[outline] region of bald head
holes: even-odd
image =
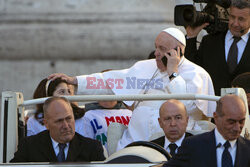
[[[50,135],[56,142],[61,143],[66,143],[70,142],[73,138],[75,134],[75,122],[72,108],[68,100],[62,97],[52,97],[45,101],[44,106],[44,123]]]
[[[220,98],[220,99],[217,103],[216,113],[221,116],[224,116],[225,114],[229,114],[229,110],[228,112],[226,109],[231,108],[230,112],[238,112],[239,111],[244,113],[246,112],[245,109],[245,105],[243,101],[240,97],[236,95],[232,95],[228,94],[229,95],[226,95]]]
[[[187,114],[186,109],[183,103],[177,100],[172,99],[174,100],[169,100],[162,104],[159,114],[160,116],[158,119],[160,126],[164,131],[165,135],[168,139],[169,141],[174,142],[181,138],[184,134],[186,131],[187,124],[188,122],[188,118]]]
[[[57,103],[63,104],[67,106],[70,106],[68,107],[72,110],[70,103],[66,98],[62,97],[52,97],[50,98],[49,98],[45,101],[43,106],[44,116],[46,118],[48,117],[50,113],[48,112],[49,108],[49,107],[53,105],[53,106],[59,104]]]
[[[170,100],[169,100],[163,103],[160,108],[159,113],[160,117],[164,112],[171,112],[171,110],[179,110],[182,114],[183,112],[183,115],[187,117],[187,114],[185,105],[181,102],[177,100],[173,99],[172,99]]]
[[[246,113],[246,109],[243,101],[239,96],[233,95],[225,95],[217,102],[217,106],[216,111],[214,114],[214,119],[218,130],[223,137],[227,140],[234,140],[238,138],[239,137],[244,126]]]

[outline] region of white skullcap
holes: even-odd
[[[186,46],[186,40],[184,35],[183,32],[176,28],[167,28],[162,31],[165,32],[172,36],[181,43],[185,46]]]

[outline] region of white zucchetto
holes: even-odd
[[[182,31],[176,28],[167,28],[163,30],[162,31],[167,33],[172,36],[181,43],[185,46],[186,46],[186,39]]]

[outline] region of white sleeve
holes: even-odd
[[[27,136],[35,135],[41,132],[42,131],[46,130],[46,127],[44,125],[40,124],[38,120],[35,120],[37,119],[33,116],[29,118],[27,122]]]
[[[166,88],[167,89],[169,93],[173,94],[174,93],[186,93],[187,91],[186,85],[186,81],[179,75],[178,76],[174,78],[174,79],[169,82],[171,83],[167,85]]]
[[[88,94],[105,95],[110,95],[114,94],[112,90],[108,87],[104,78],[102,74],[103,73],[94,73],[96,74],[86,75],[79,76],[75,77],[77,78],[78,85],[77,90],[77,94]]]
[[[35,125],[34,126],[32,117],[28,119],[27,124],[27,136],[31,136],[36,134],[33,128]]]
[[[90,118],[89,120],[88,116],[85,115],[82,119],[83,119],[83,136],[86,137],[93,139],[95,139],[95,135],[92,125],[91,127]]]
[[[193,91],[189,89],[189,83],[185,81],[182,77],[183,76],[178,75],[178,76],[174,78],[174,79],[170,81],[170,84],[166,86],[169,93],[173,94],[177,94],[194,93],[198,93],[198,94],[201,92],[191,92]],[[188,113],[200,111],[202,112],[198,107],[196,104],[197,101],[195,100],[180,100],[186,107]]]

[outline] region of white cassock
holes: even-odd
[[[114,94],[118,95],[129,94],[161,94],[184,93],[192,93],[199,94],[214,95],[214,91],[212,81],[208,73],[204,69],[188,60],[183,56],[178,66],[178,74],[180,74],[171,81],[170,82],[168,72],[160,72],[157,67],[155,59],[139,61],[130,68],[129,69],[109,71],[104,73],[97,73],[90,75],[77,76],[78,84],[78,94]],[[117,150],[121,149],[131,142],[143,140],[149,140],[152,135],[163,132],[158,123],[159,112],[159,108],[164,101],[141,101],[134,110],[129,124],[122,137],[118,143]],[[203,114],[208,117],[212,117],[215,110],[216,104],[215,102],[203,100],[184,100],[182,101],[185,105],[189,116],[189,121],[187,129],[190,130],[194,128],[194,124],[196,120],[201,120]],[[112,89],[102,89],[100,86],[100,81],[105,81]],[[129,105],[133,105],[133,101],[126,101],[125,103]],[[117,85],[119,81],[121,85]],[[95,77],[96,81],[93,81]],[[153,82],[154,86],[151,86]]]

